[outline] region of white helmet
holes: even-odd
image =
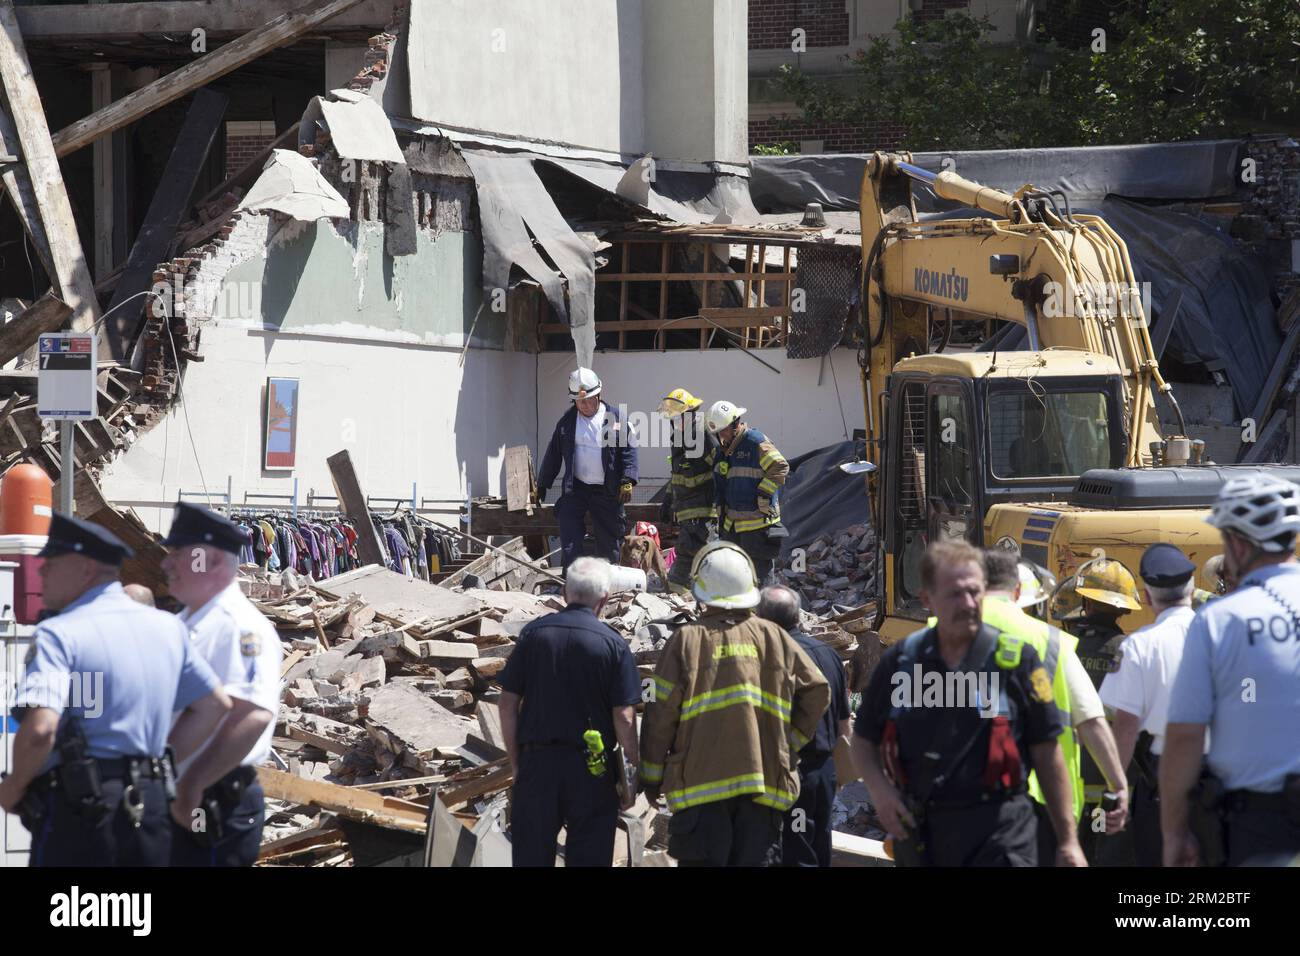
[[[1262,550],[1275,553],[1287,550],[1289,546],[1274,540],[1280,536],[1300,534],[1300,487],[1293,483],[1263,474],[1257,474],[1232,479],[1224,484],[1206,522],[1222,530],[1232,530],[1257,544]]]
[[[726,400],[721,400],[714,403],[710,408],[706,417],[706,426],[711,433],[716,433],[728,427],[737,421],[746,413],[747,409],[736,405]]]
[[[759,603],[760,597],[755,569],[752,561],[742,548],[732,542],[716,540],[698,551],[692,566],[693,593],[697,600],[709,606],[739,609],[753,608]]]
[[[585,367],[579,367],[569,375],[568,390],[572,399],[595,397],[601,393],[602,384],[595,372]]]
[[[1023,608],[1039,605],[1046,601],[1056,584],[1055,578],[1050,572],[1036,567],[1026,560],[1022,560],[1017,564],[1020,588],[1020,595],[1016,605]]]

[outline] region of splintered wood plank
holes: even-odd
[[[21,152],[20,161],[25,165],[44,230],[59,292],[72,311],[72,330],[79,331],[89,330],[98,319],[99,311],[92,278],[87,264],[44,112],[11,0],[0,0],[0,74]],[[19,196],[14,196],[15,205],[21,208]]]
[[[525,511],[532,502],[532,493],[534,486],[533,467],[530,448],[525,445],[507,447],[505,456],[507,511]]]
[[[267,798],[328,810],[349,818],[390,828],[423,833],[426,829],[427,809],[411,802],[355,789],[317,781],[310,781],[292,774],[265,767],[258,767],[258,777]]]
[[[65,156],[118,129],[125,127],[153,111],[278,48],[289,44],[304,33],[359,4],[363,0],[334,0],[324,4],[312,2],[280,16],[170,73],[59,131],[53,138],[58,157]]]

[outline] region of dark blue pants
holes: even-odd
[[[101,785],[105,804],[111,809],[94,825],[72,808],[59,791],[50,789],[45,795],[45,818],[32,836],[29,862],[32,867],[120,867],[168,865],[172,834],[165,791],[162,782],[157,780],[142,780],[139,786],[145,808],[140,827],[134,827],[122,806],[123,780],[104,780]]]
[[[780,811],[755,803],[752,796],[745,795],[692,807],[673,813],[669,823],[669,854],[677,860],[680,867],[772,867],[781,865],[783,815]]]
[[[265,812],[263,791],[258,781],[254,781],[242,794],[238,804],[226,813],[222,820],[222,838],[213,846],[201,846],[191,833],[172,823],[173,833],[170,865],[185,867],[250,867],[256,862],[261,841]]]
[[[554,866],[560,828],[566,828],[565,867],[610,867],[612,863],[618,812],[618,800],[612,776],[595,778],[587,769],[583,752],[575,746],[571,748],[557,747],[526,751],[520,755],[519,773],[512,790],[510,826],[513,866]]]
[[[784,819],[782,865],[788,867],[829,867],[831,863],[832,841],[832,806],[836,790],[835,763],[829,754],[809,761],[801,759],[799,768],[801,787],[799,799]]]
[[[603,486],[589,485],[574,480],[572,491],[561,496],[555,507],[555,516],[559,525],[562,550],[562,562],[565,569],[576,558],[582,555],[585,536],[585,517],[590,513],[596,545],[596,557],[602,558],[615,565],[619,564],[621,543],[626,531],[625,511],[617,496],[609,494]]]

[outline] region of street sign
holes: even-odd
[[[97,418],[97,381],[96,347],[94,335],[85,333],[48,333],[40,335],[38,351],[39,358],[37,400],[38,416],[47,419],[69,421],[82,421]]]

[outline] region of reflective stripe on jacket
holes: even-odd
[[[719,455],[720,459],[715,468],[718,500],[725,510],[722,530],[741,533],[758,530],[780,523],[779,492],[789,473],[789,465],[774,444],[755,428],[746,426],[733,440],[730,447]],[[762,507],[769,503],[771,508],[766,514]]]
[[[798,753],[812,738],[830,699],[830,686],[813,661],[782,628],[747,611],[709,609],[696,624],[683,626],[668,640],[656,668],[653,699],[647,704],[642,730],[641,775],[647,783],[659,786],[673,811],[739,796],[752,796],[756,802],[785,812],[796,802],[799,792]]]
[[[999,597],[986,597],[983,604],[983,620],[1000,631],[1025,640],[1034,647],[1052,678],[1053,695],[1064,726],[1058,739],[1071,783],[1071,791],[1076,821],[1082,817],[1084,794],[1079,741],[1070,717],[1071,701],[1065,677],[1064,655],[1075,653],[1077,638],[1029,615],[1009,600]],[[1035,771],[1028,779],[1028,790],[1034,800],[1045,805],[1046,800]]]
[[[704,428],[698,414],[687,415],[685,433],[674,432],[674,442],[669,459],[671,472],[670,493],[674,521],[707,520],[717,517],[713,471],[720,449],[716,438]]]

